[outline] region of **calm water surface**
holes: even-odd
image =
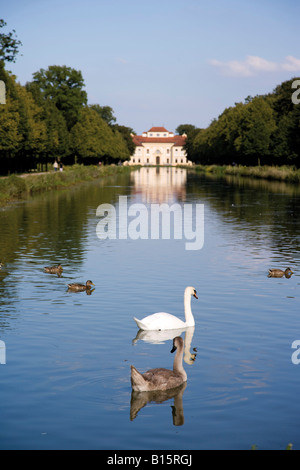
[[[179,170],[151,168],[37,198],[0,212],[0,259],[6,263],[0,272],[0,344],[6,347],[0,351],[0,416],[0,449],[248,449],[255,444],[261,449],[284,449],[288,443],[300,449],[299,415],[300,366],[292,363],[292,342],[300,339],[299,267],[300,261],[300,189],[295,186],[257,181],[205,178]],[[100,240],[95,233],[99,219],[95,213],[100,204],[109,203],[118,208],[119,196],[128,196],[128,204],[140,203],[147,207],[156,202],[205,204],[205,240],[202,250],[186,251],[185,240]],[[185,368],[188,375],[188,384],[175,394],[148,396],[131,394],[130,363],[142,371],[155,367],[172,367],[171,339],[140,335],[132,317],[140,317],[159,311],[167,311],[183,318],[183,291],[190,284],[197,289],[199,300],[191,299],[197,327],[181,334],[186,342]],[[96,286],[91,295],[67,293],[67,283],[91,279]],[[269,267],[288,267],[295,271],[291,278],[267,278]],[[42,267],[60,262],[65,266],[61,277],[44,273]]]

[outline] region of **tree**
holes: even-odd
[[[292,84],[296,78],[284,82],[277,86],[272,94],[270,95],[273,100],[273,107],[275,111],[278,131],[274,137],[274,155],[282,162],[296,164],[299,168],[300,164],[300,105],[293,103],[291,98],[293,91]]]
[[[44,103],[43,112],[43,117],[46,127],[46,131],[47,135],[46,140],[46,149],[45,154],[59,159],[66,158],[69,154],[69,134],[66,123],[62,113],[58,110],[54,104],[50,102]]]
[[[66,122],[62,112],[56,107],[55,103],[50,100],[45,100],[37,82],[31,82],[26,84],[26,88],[32,95],[38,106],[42,107],[43,111],[42,116],[43,121],[45,122],[47,135],[45,154],[50,155],[51,158],[55,157],[60,159],[69,155],[69,134]],[[47,161],[47,155],[44,160]]]
[[[4,67],[4,63],[0,61],[0,78],[4,80],[7,86],[6,101],[6,105],[0,105],[0,168],[1,174],[6,174],[16,167],[15,162],[15,158],[18,154],[21,148],[22,136],[20,129],[20,116],[18,108],[18,102],[15,98],[16,95],[14,91],[15,87],[15,78],[5,71]]]
[[[74,126],[71,131],[70,136],[71,144],[73,151],[82,162],[85,159],[97,158],[98,159],[109,153],[112,136],[112,132],[107,124],[103,120],[97,112],[89,107],[86,107],[81,110],[78,122]]]
[[[265,96],[258,96],[253,98],[249,97],[245,101],[245,103],[237,103],[232,107],[226,108],[221,115],[217,119],[213,120],[209,127],[197,132],[193,131],[189,134],[186,147],[188,154],[188,158],[205,164],[231,164],[232,162],[239,163],[246,165],[253,164],[257,164],[258,159],[265,163],[270,163],[270,157],[272,153],[273,138],[276,133],[277,129],[274,110],[272,106],[272,99]]]
[[[95,105],[90,105],[91,108],[96,111],[105,122],[110,126],[112,126],[117,120],[113,113],[114,113],[113,109],[109,106],[101,106],[98,104],[93,104]]]
[[[16,32],[13,28],[13,30],[7,34],[1,33],[0,36],[0,62],[4,63],[5,61],[10,62],[16,62],[16,57],[19,52],[19,48],[22,44],[20,40],[17,40]],[[7,23],[2,19],[0,19],[0,28],[7,26]]]
[[[46,145],[46,127],[45,123],[42,119],[42,108],[36,104],[30,92],[27,91],[26,88],[17,83],[15,85],[18,101],[18,109],[20,117],[20,122],[19,127],[23,137],[22,146],[21,151],[24,157],[36,157],[45,151]]]
[[[238,103],[233,107],[226,108],[218,118],[213,120],[209,127],[205,129],[201,132],[196,134],[194,142],[194,150],[200,162],[204,164],[211,164],[215,163],[219,164],[232,163],[233,161],[237,161],[238,155],[237,139],[240,137],[241,122],[244,105],[242,103]]]
[[[292,101],[292,95],[293,91],[292,86],[293,81],[297,79],[293,77],[293,79],[283,82],[275,88],[271,95],[274,99],[274,103],[273,106],[276,112],[279,119],[284,115],[287,115],[294,110],[295,105]]]
[[[187,135],[186,141],[184,147],[185,150],[187,154],[189,160],[195,163],[199,161],[200,157],[199,153],[196,148],[195,145],[195,141],[197,137],[200,133],[204,131],[203,129],[195,128],[194,129],[189,131]],[[177,129],[178,129],[177,127],[176,132],[178,132]]]
[[[92,109],[97,112],[102,119],[111,127],[115,134],[115,143],[119,142],[119,157],[115,156],[114,158],[126,159],[133,155],[135,148],[131,135],[133,133],[133,129],[122,125],[114,124],[117,120],[114,114],[113,109],[109,106],[103,106],[103,107],[98,104],[95,104],[88,106]],[[128,153],[124,148],[124,142],[128,151]],[[125,141],[122,143],[122,139]],[[118,152],[113,152],[117,154]],[[126,153],[126,157],[124,156]],[[121,153],[123,156],[122,158]]]
[[[268,158],[270,154],[271,144],[271,139],[276,129],[276,124],[274,116],[274,112],[268,101],[265,97],[258,97],[260,96],[254,98],[243,107],[241,117],[239,124],[238,135],[234,143],[236,150],[245,157],[245,164],[256,164],[258,158],[268,164]]]
[[[0,107],[0,159],[5,158],[14,157],[18,153],[22,139],[22,136],[19,130],[19,126],[20,116],[17,109],[17,103],[8,96],[7,99],[6,105]]]
[[[20,84],[15,82],[15,78],[11,75],[7,74],[9,85],[7,96],[6,105],[0,107],[0,154],[2,171],[5,173],[13,170],[18,172],[27,170],[31,168],[35,168],[39,157],[45,150],[46,136],[46,127],[42,119],[42,109],[35,102],[31,94]]]
[[[114,131],[118,131],[122,136],[124,140],[128,150],[129,154],[129,156],[133,155],[135,150],[136,145],[134,143],[132,138],[132,134],[134,134],[134,132],[132,128],[116,124],[112,127]]]
[[[112,148],[110,152],[110,156],[115,160],[125,160],[129,159],[132,154],[129,150],[128,145],[129,147],[129,140],[127,143],[125,137],[124,139],[124,135],[121,131],[114,129],[113,130],[113,143]],[[131,140],[132,142],[132,138],[130,136]]]
[[[50,100],[62,113],[66,121],[69,130],[75,125],[78,119],[80,110],[87,102],[87,93],[82,89],[84,86],[84,81],[81,72],[66,66],[57,66],[49,66],[47,70],[41,69],[37,72],[33,74],[33,79],[34,86],[38,87],[42,96],[45,101]]]
[[[88,162],[92,163],[96,159],[105,158],[105,160],[115,159],[122,160],[128,159],[130,155],[125,142],[121,134],[117,131],[114,132],[95,110],[90,107],[84,107],[81,111],[80,116],[78,121],[72,129],[70,133],[70,139],[73,151],[81,162]]]
[[[186,134],[189,135],[189,133],[196,129],[196,127],[194,125],[190,124],[181,124],[176,128],[175,132],[180,135]]]

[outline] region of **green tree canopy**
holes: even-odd
[[[275,113],[268,100],[264,97],[255,97],[248,104],[244,105],[242,118],[238,134],[239,135],[235,143],[235,147],[238,152],[246,156],[261,157],[267,161],[271,151],[271,143],[273,134],[276,129]]]
[[[101,106],[98,104],[94,104],[89,106],[96,111],[105,122],[110,126],[112,126],[116,121],[117,120],[115,116],[114,117],[114,113],[113,109],[109,106]]]
[[[36,104],[30,92],[27,91],[26,88],[17,83],[16,82],[15,87],[18,99],[17,100],[19,116],[20,116],[19,129],[23,137],[22,142],[22,149],[23,157],[36,157],[45,151],[46,145],[46,127],[45,123],[42,119],[42,108]]]
[[[65,120],[62,114],[56,107],[52,102],[46,102],[43,107],[43,113],[42,118],[45,124],[46,128],[45,156],[46,154],[52,158],[56,158],[61,159],[69,156],[69,134]]]
[[[14,157],[20,149],[22,139],[22,135],[19,128],[20,116],[17,107],[17,103],[8,96],[7,98],[6,105],[0,107],[0,158]]]
[[[33,74],[33,86],[38,88],[44,100],[50,100],[62,113],[66,121],[69,131],[76,123],[81,109],[87,102],[87,93],[83,90],[84,82],[81,72],[66,66],[49,66],[47,70],[41,69],[37,72]]]
[[[176,128],[175,132],[180,135],[186,134],[189,135],[189,133],[196,129],[196,127],[194,125],[190,124],[181,124]]]
[[[274,151],[277,158],[287,163],[293,163],[300,167],[300,105],[292,102],[292,93],[295,91],[292,85],[297,78],[292,79],[284,82],[276,87],[273,93],[270,95],[273,100],[273,106],[276,113],[276,116],[278,131],[274,137],[275,144]]]
[[[32,96],[25,88],[15,81],[15,77],[6,72],[6,80],[8,84],[7,97],[5,105],[0,106],[0,121],[1,125],[0,136],[0,163],[2,171],[24,171],[30,168],[34,168],[38,157],[45,151],[46,145],[46,126],[42,119],[43,109],[37,105]]]
[[[16,62],[16,57],[19,52],[19,48],[22,44],[20,40],[17,40],[16,32],[13,28],[12,32],[5,34],[0,32],[0,62]],[[2,19],[0,19],[0,28],[4,28],[8,24]]]
[[[72,129],[70,133],[70,139],[73,152],[76,154],[80,161],[84,161],[88,159],[94,159],[109,158],[123,160],[129,158],[130,155],[125,142],[121,134],[117,131],[114,132],[107,123],[103,120],[98,112],[91,107],[84,107],[80,113],[79,120]]]
[[[79,159],[81,161],[87,158],[101,158],[105,153],[105,139],[102,138],[107,130],[106,125],[97,112],[87,106],[81,110],[78,121],[71,130],[70,137],[72,149]]]
[[[117,124],[113,125],[113,130],[119,132],[122,136],[125,142],[130,156],[134,154],[135,148],[136,146],[133,141],[132,136],[134,133],[133,129],[129,127]]]
[[[240,102],[231,107],[225,109],[222,114],[205,129],[199,130],[195,129],[188,133],[186,148],[190,160],[204,164],[229,164],[233,162],[246,165],[267,164],[294,164],[300,167],[300,105],[293,103],[292,99],[294,78],[278,85],[272,93],[254,97],[248,96],[244,103]],[[179,129],[184,128],[183,124]]]

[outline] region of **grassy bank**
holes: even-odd
[[[20,176],[12,175],[8,177],[0,179],[0,206],[3,206],[10,202],[18,200],[24,200],[33,195],[38,193],[65,188],[84,182],[91,181],[107,176],[113,175],[122,172],[126,172],[130,171],[130,167],[114,166],[111,165],[98,167],[92,166],[75,165],[70,167],[65,167],[64,172],[50,172],[38,174],[29,174]]]
[[[211,165],[207,166],[201,165],[197,165],[193,168],[196,172],[214,174],[217,176],[229,175],[238,176],[244,176],[256,178],[289,182],[294,183],[300,183],[300,170],[292,166],[261,166],[249,167],[240,165],[232,166],[231,165],[225,166]]]

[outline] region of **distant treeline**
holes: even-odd
[[[186,150],[191,161],[205,165],[215,164],[220,165],[232,164],[251,165],[294,165],[300,168],[300,104],[296,104],[299,100],[300,90],[295,90],[295,78],[277,86],[271,94],[247,97],[244,103],[240,102],[227,109],[205,129],[200,129],[188,124],[180,126],[175,130],[179,133],[187,132]],[[296,84],[300,87],[298,79]]]
[[[6,104],[0,104],[0,174],[4,175],[9,173],[24,172],[33,169],[46,167],[48,162],[60,161],[64,164],[82,163],[87,164],[110,163],[128,159],[135,149],[130,134],[133,130],[125,126],[118,125],[112,108],[108,106],[92,105],[87,105],[87,93],[83,90],[84,84],[81,72],[65,66],[51,66],[46,70],[42,69],[33,74],[33,80],[24,86],[20,85],[12,74],[5,70],[4,61],[0,59],[0,80],[4,81],[6,88]]]

